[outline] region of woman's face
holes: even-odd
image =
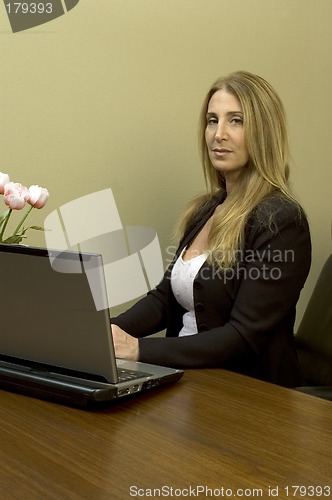
[[[209,102],[206,119],[205,139],[208,151],[209,157],[213,167],[218,171],[222,173],[226,181],[226,189],[229,190],[235,183],[241,171],[248,163],[249,156],[245,141],[243,122],[243,111],[239,100],[232,94],[224,90],[219,90],[213,94]]]

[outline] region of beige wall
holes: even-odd
[[[299,306],[300,316],[323,261],[331,251],[332,119],[331,98],[332,4],[330,0],[156,0],[80,0],[79,4],[67,14],[45,25],[20,33],[12,34],[4,10],[0,17],[1,68],[0,98],[1,171],[9,173],[13,179],[28,185],[36,183],[48,188],[52,194],[47,207],[30,218],[32,223],[41,223],[45,215],[63,203],[106,187],[113,189],[124,225],[150,225],[157,230],[164,250],[167,246],[174,223],[184,204],[204,187],[197,152],[196,128],[198,112],[207,87],[218,76],[240,68],[255,72],[269,80],[278,90],[287,108],[291,134],[293,186],[310,218],[313,242],[313,267]],[[43,236],[30,233],[28,244],[44,245]]]

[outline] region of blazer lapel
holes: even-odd
[[[182,240],[176,253],[176,257],[178,257],[182,251],[184,247],[188,245],[193,239],[212,215],[219,204],[223,202],[225,198],[224,193],[221,194],[221,195],[216,198],[215,202],[209,210],[193,228]]]

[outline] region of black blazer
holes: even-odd
[[[139,360],[150,363],[185,368],[222,367],[291,388],[301,384],[302,380],[293,338],[296,304],[310,268],[311,256],[311,245],[308,224],[303,211],[294,203],[284,197],[275,195],[262,202],[252,213],[247,222],[245,233],[245,246],[237,266],[224,273],[206,263],[201,268],[194,281],[194,300],[198,334],[178,338],[182,325],[182,318],[185,311],[177,302],[172,292],[170,278],[172,266],[181,251],[194,237],[224,198],[218,197],[204,212],[198,223],[186,234],[160,284],[132,307],[112,321],[133,336],[139,337]],[[165,329],[166,338],[142,338]]]

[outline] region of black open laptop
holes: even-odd
[[[1,317],[0,336],[0,388],[82,407],[113,401],[126,396],[177,381],[183,374],[183,370],[115,359],[108,308],[99,308],[107,303],[106,287],[101,255],[68,251],[55,251],[19,245],[6,245],[0,244],[1,291],[0,296]]]

